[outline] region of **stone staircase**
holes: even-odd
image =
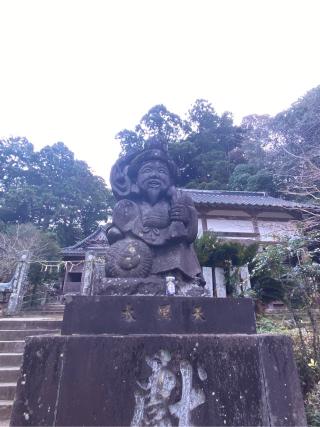
[[[39,309],[35,310],[28,310],[21,312],[21,316],[31,316],[29,315],[36,316],[53,316],[57,315],[62,317],[63,315],[64,310],[65,306],[64,304],[57,304],[52,303],[50,304],[46,304],[40,307]]]
[[[35,314],[25,314],[20,317],[6,317],[0,318],[0,426],[4,426],[9,425],[10,416],[18,377],[20,369],[26,337],[36,335],[52,333],[60,334],[62,312],[57,313],[55,310],[51,310],[49,315],[44,315],[43,311]]]
[[[63,314],[65,307],[65,305],[61,303],[48,303],[44,305],[41,311],[41,312],[50,313]]]

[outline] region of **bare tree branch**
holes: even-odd
[[[10,280],[22,252],[28,250],[31,254],[30,261],[40,258],[44,259],[50,259],[53,253],[57,251],[57,247],[54,241],[43,232],[39,230],[32,224],[18,224],[13,226],[9,226],[4,232],[0,232],[0,282]]]

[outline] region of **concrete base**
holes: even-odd
[[[260,335],[204,335],[163,335],[84,335],[32,337],[28,339],[11,420],[11,426],[146,426],[196,425],[201,426],[301,426],[306,425],[302,398],[295,364],[293,359],[290,338],[282,336]]]

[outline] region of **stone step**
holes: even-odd
[[[52,330],[61,328],[62,319],[60,318],[46,319],[33,317],[29,319],[25,317],[13,318],[6,317],[8,318],[0,318],[0,330],[7,330],[36,329],[48,329]]]
[[[55,309],[64,310],[65,306],[64,304],[46,304],[42,306],[42,308],[47,309]]]
[[[293,317],[292,313],[288,311],[284,312],[274,311],[270,312],[266,311],[265,314],[266,316],[271,317],[286,317],[291,318]],[[305,312],[295,312],[295,315],[298,317],[308,317],[308,314]],[[314,312],[312,313],[315,318],[319,318],[320,317],[320,313],[318,312]]]
[[[0,400],[0,426],[5,426],[5,425],[9,426],[11,413],[12,410],[13,400]]]
[[[37,317],[37,316],[41,317],[45,319],[60,321],[61,323],[63,316],[63,311],[49,311],[41,310],[39,311],[34,311],[31,313],[26,314],[22,312],[21,315],[26,319],[29,317]]]
[[[20,370],[20,367],[9,367],[3,366],[5,367],[0,367],[0,383],[3,382],[15,382],[17,381]]]
[[[266,316],[271,316],[269,317],[277,316],[281,316],[292,317],[292,313],[288,310],[274,310],[270,311],[266,310],[265,313]],[[301,317],[307,316],[306,312],[304,311],[296,311],[294,312],[296,316]],[[319,318],[320,316],[320,311],[316,310],[312,310],[312,314],[317,318]]]
[[[51,316],[49,315],[59,316],[61,319],[62,320],[64,312],[54,311],[41,311],[41,314],[45,316]]]
[[[13,400],[15,395],[16,387],[16,382],[1,382],[0,385],[0,400]]]
[[[269,315],[265,316],[265,317],[272,321],[277,322],[281,322],[279,323],[286,322],[294,322],[294,320],[292,317],[288,316],[273,315],[271,316]],[[303,325],[306,324],[306,325],[310,324],[310,319],[307,317],[300,317],[299,319],[301,324]],[[320,321],[320,320],[319,316],[314,319],[318,322]]]
[[[23,352],[25,344],[25,341],[23,340],[16,340],[12,341],[0,341],[0,353],[19,353]]]
[[[55,311],[51,310],[53,311],[41,311],[41,315],[46,316],[56,316],[60,318],[62,322],[63,314],[65,312]]]
[[[11,353],[7,352],[9,353],[0,353],[0,367],[8,366],[15,367],[19,367],[21,366],[23,353]]]
[[[65,309],[61,310],[59,309],[55,309],[51,308],[53,309],[45,309],[41,310],[41,314],[44,315],[48,316],[51,315],[58,315],[56,316],[60,315],[63,316],[64,310]]]
[[[40,310],[38,311],[26,312],[22,312],[19,314],[25,318],[41,316],[43,318],[50,319],[50,317],[53,321],[53,319],[57,320],[62,321],[64,311],[58,311],[60,310],[54,311],[55,310],[49,311],[44,310]]]
[[[17,330],[13,329],[15,330],[0,330],[0,341],[19,340],[25,339],[26,337],[31,336],[45,334],[59,334],[61,329],[23,329]]]

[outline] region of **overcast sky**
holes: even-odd
[[[108,179],[110,168],[118,155],[119,147],[114,138],[115,134],[125,128],[132,128],[152,106],[162,103],[171,111],[183,115],[197,98],[208,99],[218,112],[231,111],[238,123],[245,114],[275,114],[284,109],[310,89],[320,84],[320,24],[320,0],[44,0],[0,0],[0,137],[26,136],[38,149],[61,140],[74,152],[77,158],[86,161],[94,172]]]

